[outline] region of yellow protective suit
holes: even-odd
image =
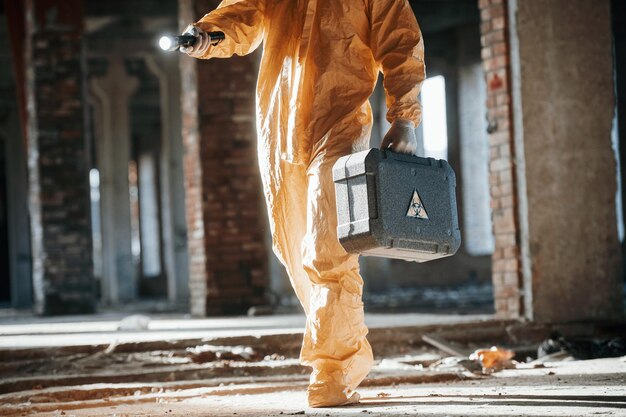
[[[368,100],[376,84],[379,70],[383,72],[388,109],[387,119],[391,122],[398,119],[409,120],[417,126],[422,116],[417,94],[425,77],[421,32],[407,0],[226,0],[195,24],[201,31],[224,31],[225,40],[209,49],[201,58],[226,57],[249,54],[263,42],[264,48],[257,85],[257,119],[259,163],[270,220],[274,251],[287,269],[291,282],[307,316],[307,321],[300,362],[313,368],[308,394],[309,405],[314,407],[338,405],[349,402],[356,388],[369,372],[373,362],[371,348],[366,339],[362,298],[363,281],[359,273],[358,256],[346,253],[338,241],[334,185],[332,179],[332,166],[339,157],[367,147],[373,118]]]

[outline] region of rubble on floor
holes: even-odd
[[[298,364],[298,357],[302,333],[272,335],[114,343],[107,345],[84,345],[38,348],[0,349],[0,416],[38,415],[116,416],[161,415],[200,416],[208,409],[212,410],[210,415],[269,416],[300,413],[305,403],[304,395],[310,370]],[[552,416],[569,409],[565,403],[577,404],[585,413],[591,409],[609,414],[626,409],[626,358],[578,361],[559,351],[537,359],[537,350],[551,333],[558,331],[568,335],[586,335],[588,340],[603,340],[593,335],[614,335],[623,332],[622,326],[607,328],[571,325],[558,327],[534,326],[524,323],[491,320],[478,322],[408,327],[373,328],[369,337],[377,357],[376,365],[361,387],[362,403],[353,407],[322,411],[303,408],[306,415],[401,415],[429,408],[434,415],[496,415],[522,401],[540,408],[541,403],[556,407]],[[555,400],[549,398],[542,391],[562,387]],[[577,386],[575,395],[568,389]]]

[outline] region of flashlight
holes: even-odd
[[[159,45],[162,50],[167,51],[173,51],[177,50],[181,47],[185,47],[192,46],[196,43],[197,39],[195,36],[188,34],[184,34],[182,35],[174,36],[166,35],[161,37],[159,41]],[[210,45],[216,45],[223,40],[225,36],[223,32],[208,32]]]

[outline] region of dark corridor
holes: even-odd
[[[0,305],[7,304],[11,301],[10,292],[11,291],[10,284],[9,247],[8,244],[8,208],[6,156],[5,152],[4,139],[0,137],[0,227]]]

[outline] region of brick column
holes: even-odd
[[[184,159],[188,244],[190,263],[190,301],[192,314],[197,316],[245,312],[250,306],[264,303],[267,283],[266,271],[267,255],[261,224],[264,211],[260,205],[261,186],[257,163],[255,117],[255,86],[259,59],[254,55],[204,61],[193,59],[186,56],[181,56]],[[179,0],[181,30],[189,23],[196,21],[216,6],[219,1]]]
[[[45,314],[87,313],[95,311],[95,284],[93,279],[89,192],[87,159],[89,154],[84,134],[85,130],[83,28],[83,0],[26,0],[26,66],[27,70],[26,93],[28,104],[28,162],[35,308],[37,312]]]
[[[490,182],[492,215],[495,246],[492,261],[494,294],[496,314],[503,318],[516,318],[523,315],[522,288],[520,261],[519,225],[517,211],[517,196],[515,172],[514,139],[512,128],[511,91],[506,0],[478,0],[481,13],[481,30],[482,56],[488,91],[487,100],[490,152]]]

